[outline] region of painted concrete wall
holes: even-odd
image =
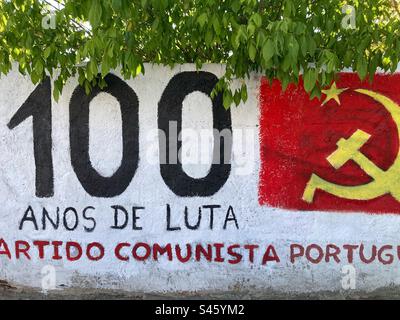
[[[118,100],[109,93],[100,92],[89,102],[87,97],[80,95],[76,78],[69,82],[58,102],[49,99],[49,87],[44,84],[37,88],[15,71],[0,80],[0,239],[0,279],[26,286],[51,288],[53,279],[57,287],[107,288],[141,292],[214,291],[270,289],[285,292],[338,291],[353,285],[353,274],[356,289],[365,291],[400,283],[398,251],[400,221],[397,212],[397,201],[387,210],[370,209],[370,202],[358,202],[357,209],[341,212],[340,202],[329,208],[298,208],[286,206],[285,193],[291,198],[292,176],[287,184],[279,165],[290,167],[290,153],[282,156],[282,163],[275,159],[275,168],[266,160],[260,164],[260,141],[268,144],[260,133],[260,126],[272,128],[266,113],[260,119],[260,111],[272,107],[265,101],[260,102],[260,96],[269,98],[272,93],[279,97],[282,93],[260,92],[261,78],[255,75],[248,81],[249,98],[245,104],[213,114],[211,101],[203,91],[207,91],[215,79],[223,74],[223,66],[205,65],[202,76],[187,72],[195,70],[191,64],[172,69],[146,65],[146,75],[127,81],[111,79],[112,92],[124,106],[120,108]],[[182,113],[183,165],[160,165],[159,126],[179,117],[179,98],[184,99]],[[214,117],[214,122],[233,131],[233,140],[229,163],[213,165],[214,171],[210,169],[210,162],[213,142],[205,139],[196,161],[195,141],[210,134]],[[361,243],[366,257],[370,257],[374,245],[378,252],[373,262],[367,263],[359,257]],[[268,188],[261,187],[260,182],[269,183],[275,181],[274,197],[268,197]],[[211,247],[211,262],[200,252],[196,261],[196,249]],[[122,207],[127,210],[129,218],[125,228],[115,228],[115,209],[118,213],[117,226],[125,225]],[[286,143],[286,134],[281,131],[273,139]],[[183,71],[186,75],[177,87],[173,82]],[[85,102],[90,104],[87,128],[85,122]],[[188,244],[192,250],[192,257],[184,262]],[[350,245],[355,245],[353,262],[349,260]],[[160,256],[156,246],[167,247],[167,252]],[[28,112],[33,105],[36,111],[33,122]],[[292,88],[285,96],[297,98]],[[176,244],[181,248],[181,257],[177,257]],[[189,229],[185,224],[185,207],[187,211]],[[194,91],[186,96],[182,87]],[[202,219],[196,227],[200,207]],[[330,148],[334,151],[336,141],[332,140]],[[313,154],[310,150],[308,161],[312,163]],[[36,121],[36,139],[32,136]],[[340,251],[336,256],[332,254],[337,247]],[[389,119],[388,131],[393,124]],[[57,211],[60,219],[57,226]]]

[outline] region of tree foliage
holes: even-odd
[[[321,88],[331,84],[336,72],[351,67],[363,79],[374,74],[377,68],[392,72],[396,70],[400,52],[399,26],[400,18],[395,0],[355,0],[350,2],[330,0],[92,0],[0,0],[0,73],[7,74],[16,62],[22,74],[29,74],[34,83],[38,83],[48,74],[52,75],[58,69],[53,89],[56,100],[66,82],[72,76],[78,75],[80,84],[89,92],[93,85],[105,86],[104,77],[111,69],[119,69],[126,79],[145,72],[143,63],[147,62],[171,66],[181,63],[195,63],[198,68],[207,63],[226,63],[226,71],[215,89],[224,91],[224,103],[226,107],[247,99],[247,91],[244,82],[240,89],[230,90],[232,79],[245,79],[252,72],[261,73],[269,79],[278,78],[285,88],[289,83],[298,83],[300,74],[304,74],[304,85],[312,97],[320,95]],[[341,9],[347,4],[355,8],[355,29],[344,28],[342,22],[346,15]],[[55,8],[55,28],[43,28],[42,22]]]

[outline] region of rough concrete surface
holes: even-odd
[[[198,293],[192,292],[184,292],[149,294],[117,290],[84,288],[60,288],[45,293],[34,288],[19,286],[15,286],[4,281],[0,281],[0,300],[201,300],[205,299],[216,300],[291,300],[295,299],[304,300],[342,300],[353,299],[368,300],[373,299],[396,300],[400,299],[400,286],[393,286],[379,289],[369,292],[361,292],[356,290],[346,291],[325,291],[309,293],[277,292],[273,290],[248,290],[209,292]]]

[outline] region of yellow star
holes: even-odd
[[[339,95],[343,92],[347,90],[349,88],[345,88],[339,89],[336,87],[336,83],[334,82],[331,87],[331,88],[324,90],[320,90],[327,96],[322,104],[322,106],[332,99],[333,99],[340,105]]]

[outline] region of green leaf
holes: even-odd
[[[208,17],[206,13],[202,13],[197,19],[197,23],[199,24],[202,29],[207,21]]]
[[[282,86],[282,90],[285,91],[286,91],[287,88],[290,81],[290,77],[286,74],[285,75],[281,80]]]
[[[239,0],[233,0],[231,4],[231,7],[234,13],[237,13],[239,10],[241,6],[241,1]]]
[[[110,66],[107,59],[104,59],[101,65],[101,74],[103,77],[108,74],[110,70]]]
[[[212,20],[213,27],[216,34],[216,35],[220,35],[221,31],[221,27],[218,19],[217,16],[214,16]]]
[[[257,34],[256,39],[256,43],[257,47],[262,48],[263,45],[265,40],[265,32],[264,30],[260,30]]]
[[[98,71],[98,67],[96,62],[92,60],[91,62],[90,60],[89,67],[89,68],[91,72],[94,76],[97,76]]]
[[[315,86],[317,78],[317,73],[316,69],[310,69],[306,71],[304,75],[304,89],[309,93],[312,91]]]
[[[248,52],[249,50],[249,57],[252,62],[256,61],[255,60],[256,54],[256,48],[253,42],[252,41],[249,45]]]
[[[142,74],[142,65],[140,64],[138,64],[137,68],[136,66],[135,74],[136,76],[140,74],[141,72]]]
[[[60,92],[58,88],[54,87],[53,90],[53,97],[56,102],[60,101],[59,100]]]
[[[44,70],[44,66],[42,61],[41,59],[37,59],[34,65],[34,72],[39,76],[41,76]]]
[[[240,104],[241,98],[241,94],[240,90],[236,90],[233,98],[234,100],[235,105],[238,106]]]
[[[253,21],[256,27],[260,28],[262,24],[262,18],[260,14],[258,13],[254,13],[256,14],[253,14],[251,18]]]
[[[112,8],[117,12],[121,10],[122,8],[122,0],[112,0]]]
[[[247,32],[249,35],[250,36],[254,35],[256,28],[254,24],[250,23],[247,27]]]
[[[294,36],[291,36],[289,40],[288,46],[289,52],[294,62],[297,58],[299,50],[299,45],[297,41]]]
[[[307,43],[308,45],[308,52],[309,52],[311,56],[313,56],[315,52],[317,47],[316,44],[315,40],[311,37],[310,36]]]
[[[226,110],[228,110],[230,107],[233,101],[233,99],[231,91],[227,90],[225,90],[223,96],[223,105]]]
[[[360,55],[357,60],[357,64],[356,66],[358,74],[361,80],[365,79],[366,76],[368,71],[368,64],[365,58],[361,55]]]
[[[91,86],[89,81],[85,81],[84,83],[84,87],[86,95],[89,95],[91,91]]]
[[[317,86],[315,86],[311,92],[310,95],[310,99],[318,98],[319,100],[321,97],[321,91],[319,87]]]
[[[44,52],[44,58],[47,59],[50,55],[52,51],[52,50],[51,46],[50,46],[46,48]]]
[[[241,97],[244,103],[245,102],[246,102],[248,98],[248,95],[247,88],[246,84],[243,84],[241,88]]]
[[[207,46],[211,46],[213,41],[213,33],[212,29],[208,29],[208,30],[205,36],[205,42]]]
[[[292,65],[293,61],[294,61],[291,54],[287,54],[284,58],[282,65],[282,70],[285,71],[285,72],[289,70],[291,65]]]
[[[92,0],[89,12],[89,20],[93,28],[96,28],[100,23],[102,15],[102,8],[101,1],[99,0]]]
[[[275,50],[273,41],[270,39],[268,39],[264,44],[262,50],[263,59],[267,62],[268,61],[274,56]]]

